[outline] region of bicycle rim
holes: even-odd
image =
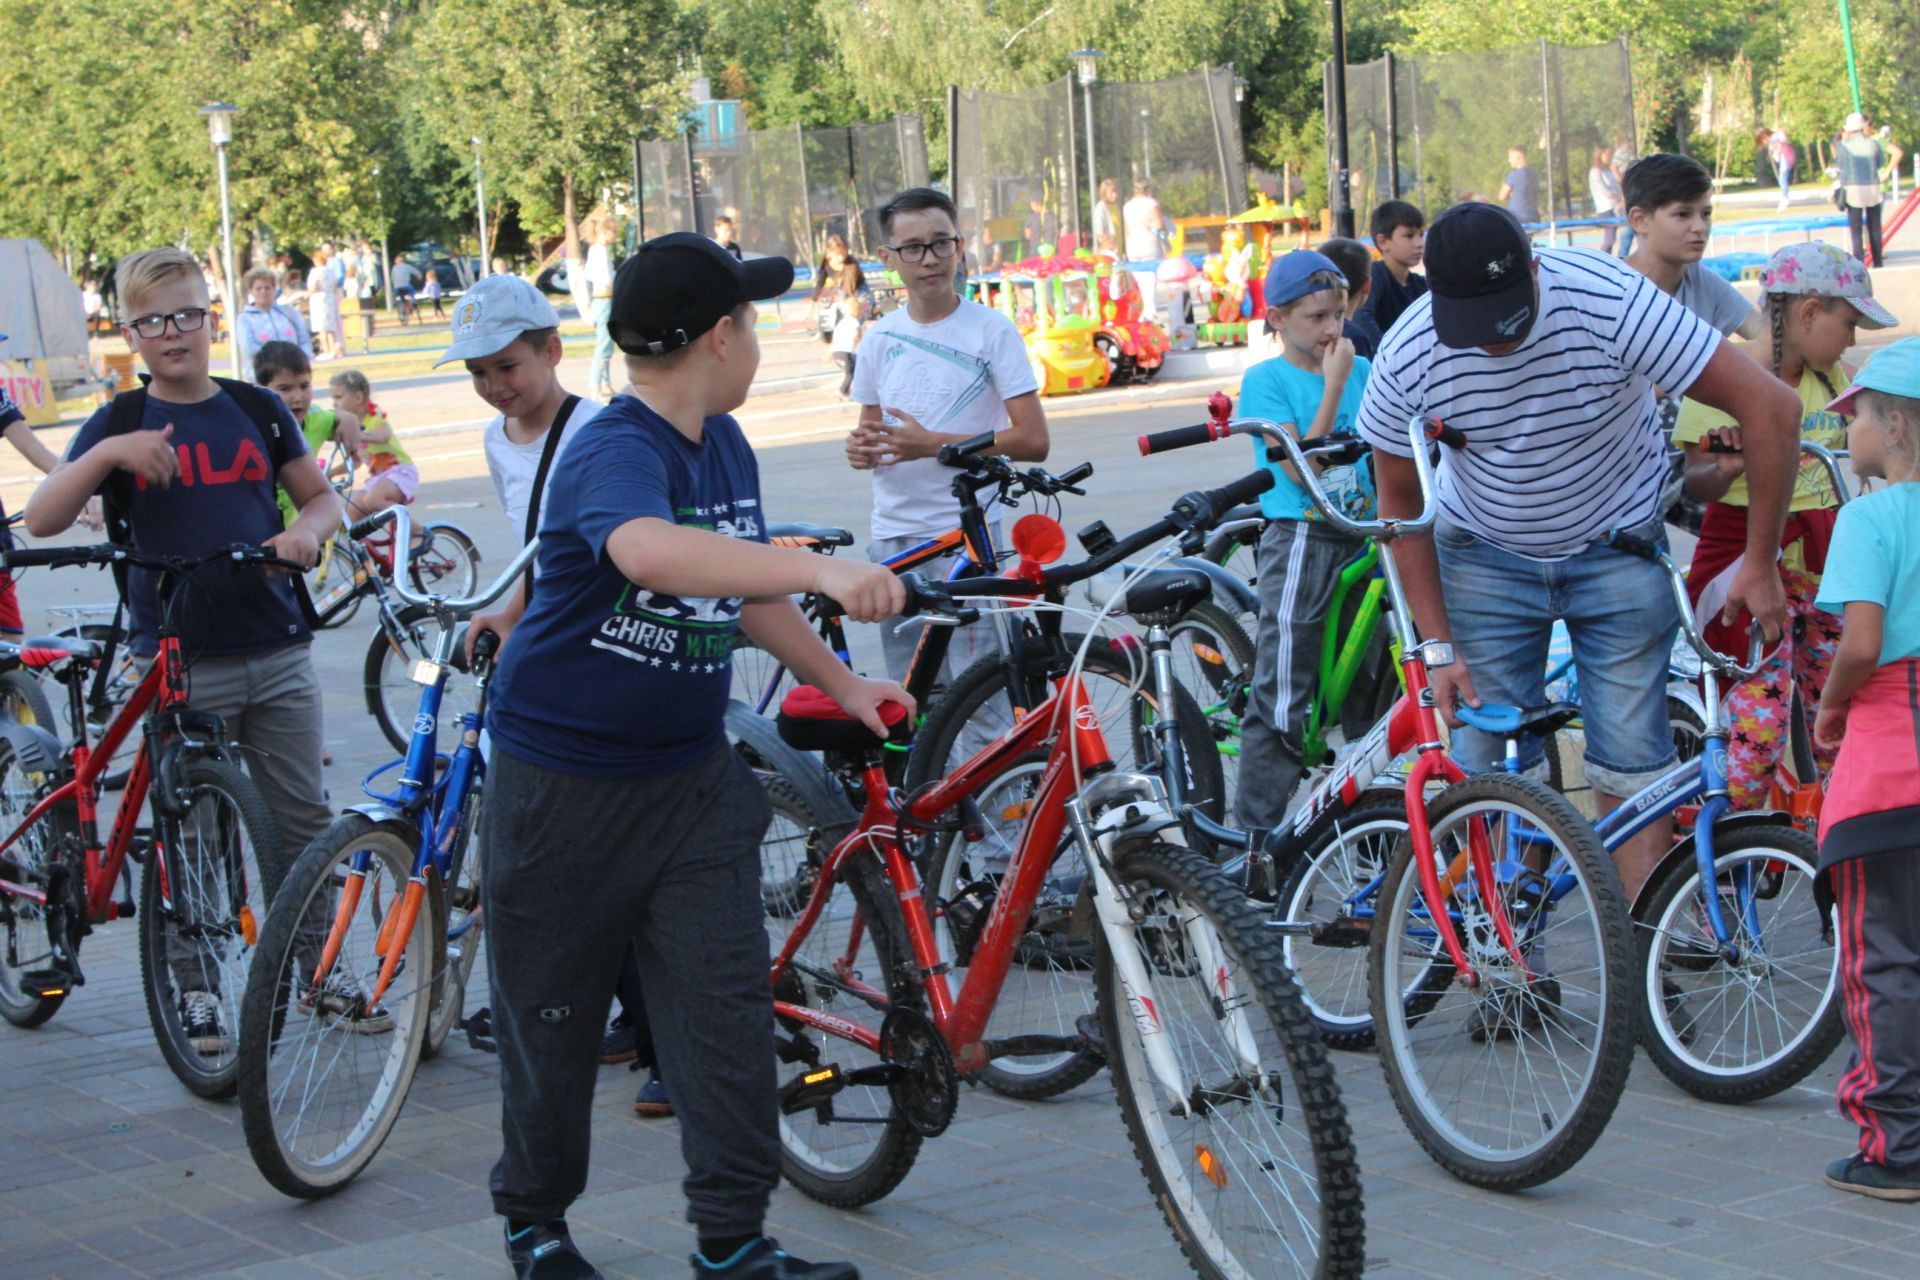
[[[1397,858],[1383,887],[1373,946],[1370,992],[1388,1082],[1400,1112],[1429,1154],[1456,1176],[1479,1185],[1509,1189],[1536,1184],[1566,1170],[1596,1140],[1624,1088],[1631,1053],[1632,1007],[1624,977],[1630,958],[1630,932],[1617,876],[1589,826],[1544,786],[1511,776],[1487,775],[1450,787],[1430,806],[1436,864],[1444,870],[1460,866],[1476,825],[1486,831],[1523,967],[1502,946],[1471,871],[1460,877],[1447,902],[1463,946],[1482,983],[1474,990],[1449,981],[1420,1002],[1385,996],[1406,991],[1428,970],[1452,976],[1420,889],[1410,844]],[[1523,911],[1518,902],[1543,884],[1521,868],[1544,867],[1545,907]]]
[[[313,606],[323,628],[333,628],[345,624],[358,612],[360,598],[359,566],[352,552],[338,541],[331,541],[326,555],[316,567],[307,574],[308,587]]]
[[[442,630],[434,616],[422,607],[410,606],[395,615],[401,641],[397,644],[384,625],[373,634],[366,659],[364,677],[369,707],[391,747],[403,754],[409,746],[423,687],[412,679],[416,664],[434,657]],[[456,672],[448,681],[441,698],[437,740],[442,750],[451,750],[459,714],[474,709],[474,685],[469,678]]]
[[[53,964],[46,909],[27,899],[16,897],[1,905],[10,919],[0,927],[0,1016],[17,1026],[32,1027],[46,1022],[66,998],[29,995],[21,989],[22,973]],[[71,812],[63,808],[30,828],[0,856],[0,876],[45,891],[53,862],[59,857],[63,831],[71,828]],[[25,770],[11,745],[0,740],[0,822],[8,831],[18,826],[39,799],[45,774]]]
[[[1241,897],[1191,850],[1161,845],[1128,849],[1117,858],[1117,875],[1136,918],[1128,940],[1152,983],[1151,1002],[1125,990],[1104,928],[1098,946],[1102,1012],[1121,1110],[1142,1169],[1188,1260],[1202,1276],[1244,1279],[1359,1274],[1364,1255],[1359,1173],[1334,1075],[1293,991],[1277,948]],[[1144,1035],[1164,1036],[1190,1092],[1174,1098],[1150,1064]]]
[[[428,1029],[423,1045],[422,1059],[430,1059],[438,1055],[454,1027],[462,1020],[467,989],[483,941],[485,920],[480,904],[479,870],[481,865],[479,837],[482,797],[481,782],[476,778],[464,800],[452,847],[453,867],[446,897],[446,939],[437,956]]]
[[[1299,983],[1307,1009],[1326,1042],[1336,1048],[1362,1048],[1374,1043],[1368,988],[1368,939],[1374,923],[1380,882],[1407,833],[1404,804],[1359,809],[1330,824],[1319,841],[1309,847],[1279,895],[1277,920],[1285,927],[1278,930],[1285,960]],[[1294,931],[1298,927],[1318,927],[1318,938]],[[1419,978],[1420,988],[1428,986],[1430,969]]]
[[[1194,696],[1220,757],[1225,812],[1232,812],[1237,791],[1241,714],[1253,667],[1253,645],[1240,624],[1216,604],[1195,606],[1171,631],[1173,673],[1177,681]]]
[[[773,715],[777,713],[786,682],[786,670],[774,656],[742,635],[729,655],[732,679],[730,696],[758,714]]]
[[[421,591],[448,598],[470,596],[478,582],[478,553],[470,537],[457,527],[441,524],[429,524],[426,530],[428,540],[426,546],[411,558],[410,566],[415,583]]]

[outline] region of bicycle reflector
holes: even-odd
[[[1039,565],[1055,562],[1063,555],[1066,547],[1066,535],[1061,525],[1051,517],[1037,513],[1030,513],[1017,520],[1012,531],[1012,541],[1015,550],[1024,562]]]
[[[1203,1173],[1216,1188],[1225,1189],[1228,1183],[1228,1175],[1224,1165],[1208,1146],[1199,1143],[1196,1147],[1196,1161]]]

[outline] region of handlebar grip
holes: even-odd
[[[489,630],[481,633],[474,641],[474,657],[477,662],[491,662],[500,649],[500,638],[497,632]]]
[[[109,563],[117,557],[118,549],[109,544],[54,548],[29,548],[17,547],[0,554],[0,569],[6,570],[39,567],[63,567]]]
[[[1213,421],[1179,427],[1160,432],[1141,435],[1138,439],[1139,454],[1145,456],[1206,443],[1226,437],[1229,433],[1224,429],[1224,424]]]
[[[995,432],[989,431],[958,443],[944,446],[939,450],[938,460],[941,465],[952,467],[961,464],[964,460],[992,447],[995,442]]]
[[[372,535],[386,522],[381,520],[380,515],[385,513],[377,513],[376,515],[365,518],[350,525],[348,532],[349,537],[357,541],[362,540]]]
[[[1605,540],[1609,546],[1651,562],[1657,562],[1662,550],[1655,544],[1639,537],[1618,531],[1609,532]]]
[[[1447,425],[1437,417],[1428,417],[1423,420],[1423,431],[1427,439],[1457,450],[1465,450],[1469,441],[1465,432],[1458,428]]]
[[[1275,478],[1272,472],[1265,469],[1248,474],[1222,488],[1210,491],[1205,495],[1211,508],[1211,518],[1216,520],[1235,507],[1248,503],[1274,486]]]
[[[1063,475],[1056,478],[1063,487],[1077,485],[1090,478],[1094,471],[1093,465],[1089,462],[1083,462]]]
[[[1723,454],[1727,455],[1740,454],[1743,450],[1728,444],[1717,438],[1705,440],[1703,452],[1710,454]]]

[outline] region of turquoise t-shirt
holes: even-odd
[[[1920,655],[1920,483],[1899,483],[1850,501],[1839,511],[1816,599],[1817,608],[1840,615],[1849,601],[1880,604],[1885,610],[1880,666]]]
[[[1255,364],[1244,377],[1238,415],[1293,424],[1297,436],[1304,437],[1318,415],[1325,388],[1324,377],[1297,368],[1280,355]],[[1372,518],[1376,504],[1370,461],[1364,459],[1358,464],[1322,468],[1319,478],[1321,486],[1350,518]],[[1277,483],[1260,498],[1261,512],[1270,519],[1322,520],[1307,495],[1278,462],[1268,462]],[[1343,389],[1332,430],[1336,433],[1352,433],[1370,370],[1370,361],[1357,356]],[[1268,446],[1265,440],[1253,436],[1256,460],[1264,462]]]

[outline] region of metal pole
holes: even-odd
[[[1230,217],[1236,213],[1235,203],[1245,192],[1235,192],[1229,163],[1225,130],[1221,112],[1217,106],[1212,91],[1212,71],[1203,66],[1201,72],[1207,91],[1208,113],[1213,125],[1217,152],[1221,167],[1221,179],[1223,195],[1221,214]],[[1223,73],[1228,79],[1226,90],[1227,101],[1231,103],[1233,70],[1230,65]]]
[[[684,131],[680,134],[682,155],[687,185],[688,223],[684,230],[697,234],[701,232],[694,171],[693,137],[691,131]]]
[[[1148,110],[1143,107],[1141,116],[1142,130],[1142,162],[1145,176],[1148,181],[1152,181],[1150,129]]]
[[[1556,236],[1557,204],[1554,193],[1555,168],[1554,163],[1555,155],[1551,85],[1548,67],[1549,43],[1543,36],[1539,41],[1546,172],[1543,186],[1547,201],[1546,219],[1548,226],[1548,244],[1552,245]]]
[[[1848,0],[1838,0],[1846,63],[1849,78],[1853,108],[1856,113],[1863,111]]]
[[[1419,103],[1419,71],[1420,63],[1417,58],[1411,65],[1409,77],[1410,103],[1412,110],[1415,174],[1414,203],[1424,206],[1426,199],[1424,168],[1423,136]]]
[[[1067,178],[1063,185],[1069,188],[1079,170],[1076,114],[1070,82],[1065,96],[1068,116],[1066,133],[1067,153]],[[1082,221],[1077,195],[1067,202],[1072,211],[1073,230],[1081,249],[1092,249],[1088,224]],[[1093,209],[1091,204],[1087,211],[1088,219],[1092,217]]]
[[[1092,101],[1092,87],[1090,83],[1083,82],[1083,114],[1085,118],[1085,125],[1089,203],[1089,213],[1091,217],[1099,202],[1095,145],[1095,136]],[[1118,257],[1125,259],[1124,248]]]
[[[1390,51],[1385,54],[1385,69],[1387,80],[1387,114],[1389,175],[1388,190],[1391,199],[1399,199],[1401,194],[1399,171],[1399,137],[1398,104],[1395,55]]]
[[[643,243],[645,239],[644,224],[644,201],[642,147],[641,142],[637,137],[630,137],[632,182],[632,196],[635,225],[635,244]]]
[[[1343,0],[1330,0],[1333,50],[1331,61],[1332,91],[1331,113],[1337,120],[1335,139],[1336,180],[1335,187],[1337,228],[1341,237],[1352,238],[1355,230],[1355,220],[1351,202],[1346,77],[1346,53]]]
[[[247,381],[237,332],[239,313],[238,297],[239,289],[236,279],[231,226],[231,214],[226,145],[216,147],[220,192],[224,266],[226,277],[226,291],[227,321],[232,375],[236,381]]]
[[[817,261],[816,245],[812,212],[810,187],[805,155],[804,131],[798,122],[794,126],[796,152],[800,177],[802,236],[801,248],[806,261]]]
[[[474,141],[475,159],[475,175],[478,211],[479,248],[480,266],[475,279],[483,277],[490,273],[491,267],[487,228],[486,205],[480,141],[476,137]]]

